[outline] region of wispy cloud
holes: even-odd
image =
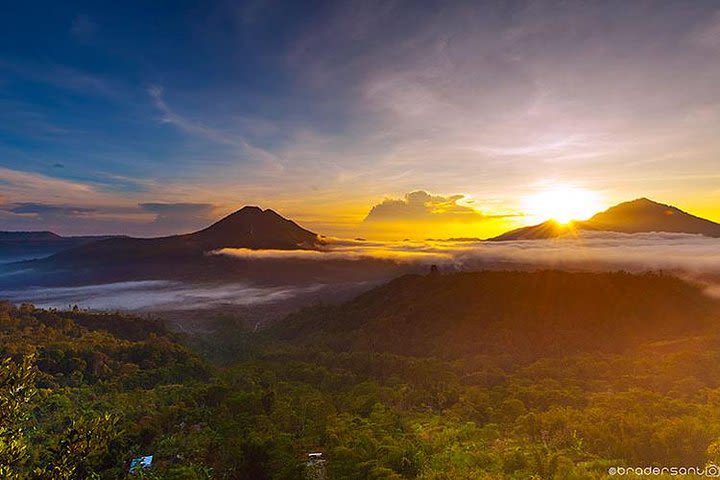
[[[41,83],[55,88],[72,91],[88,95],[96,95],[116,100],[127,99],[127,90],[119,85],[122,83],[110,77],[61,63],[53,62],[39,62],[39,61],[16,63],[0,60],[0,70],[17,77],[34,82]]]
[[[41,217],[69,217],[68,219],[75,217],[80,217],[98,212],[92,208],[81,207],[62,205],[51,205],[39,203],[20,203],[9,206],[5,210],[15,214],[36,216]]]
[[[38,306],[48,308],[66,308],[70,305],[77,305],[83,308],[110,310],[186,310],[226,306],[243,306],[269,304],[286,301],[300,295],[308,295],[322,286],[295,287],[291,286],[262,288],[244,284],[206,285],[194,285],[165,281],[138,281],[73,287],[43,288],[22,289],[22,291],[8,290],[0,292],[2,297],[14,301],[30,301]]]
[[[637,161],[652,161],[657,168],[683,169],[667,155],[687,160],[710,174],[709,156],[688,155],[688,145],[702,145],[701,150],[717,153],[719,146],[702,132],[718,127],[714,112],[696,119],[692,128],[678,128],[677,119],[717,98],[717,90],[710,86],[720,73],[682,40],[688,32],[700,27],[705,42],[713,43],[715,21],[702,20],[702,27],[696,25],[699,9],[666,3],[651,11],[635,3],[619,18],[611,4],[566,3],[554,1],[522,2],[500,9],[494,2],[444,5],[439,15],[418,11],[402,2],[339,2],[303,33],[290,52],[289,63],[302,83],[323,92],[332,89],[338,110],[366,118],[352,136],[362,138],[367,151],[374,145],[382,152],[361,165],[342,161],[356,146],[319,153],[335,159],[346,171],[371,169],[367,182],[397,192],[414,182],[429,185],[435,190],[466,191],[477,196],[503,197],[510,207],[521,186],[537,179],[537,172],[570,180],[590,179],[591,187],[608,189],[617,200],[627,193],[614,186],[618,176],[642,178],[647,168]],[[384,179],[400,174],[400,169],[412,172],[407,184],[392,184]]]
[[[6,189],[11,190],[14,196],[19,196],[25,198],[33,196],[35,192],[42,192],[47,195],[63,198],[71,198],[77,195],[86,195],[93,192],[93,188],[89,185],[84,183],[61,179],[56,178],[40,174],[21,171],[0,167],[0,180],[4,185]],[[23,193],[25,195],[17,195]]]
[[[689,39],[695,44],[702,47],[715,50],[720,54],[720,8],[704,22],[696,28],[690,32]]]
[[[138,207],[142,210],[154,214],[155,218],[152,223],[147,227],[168,233],[181,233],[185,231],[198,229],[208,225],[217,219],[215,206],[207,203],[141,203]]]
[[[184,196],[179,187],[145,184],[141,193],[135,189],[130,196],[125,191],[109,188],[105,184],[87,183],[58,178],[36,173],[0,168],[0,185],[3,191],[4,202],[0,202],[0,217],[4,229],[37,230],[49,229],[62,234],[109,233],[133,234],[142,236],[179,233],[202,227],[217,219],[217,208],[209,203],[175,202],[166,200]],[[140,197],[148,200],[138,204]]]
[[[621,15],[617,2],[570,2],[558,0],[463,2],[436,2],[429,8],[410,1],[346,0],[304,8],[299,16],[265,2],[211,5],[208,17],[184,15],[168,18],[169,29],[159,36],[142,21],[112,19],[112,30],[99,9],[91,16],[75,13],[59,23],[58,37],[67,40],[67,48],[52,48],[32,59],[0,60],[5,98],[0,106],[0,122],[9,141],[0,143],[5,166],[39,172],[56,162],[66,165],[61,175],[92,189],[84,198],[71,184],[63,191],[58,184],[3,190],[9,201],[63,205],[209,202],[228,210],[250,201],[312,217],[330,228],[352,214],[360,225],[368,206],[389,195],[397,199],[421,186],[433,192],[464,192],[479,200],[474,208],[489,213],[515,211],[528,186],[546,177],[600,191],[611,202],[642,196],[661,197],[702,206],[717,216],[720,195],[713,179],[720,150],[720,90],[720,62],[716,62],[719,11],[713,2],[623,2]],[[118,56],[112,45],[147,45],[145,50],[126,48]],[[186,59],[201,59],[190,69],[177,68]],[[92,56],[82,38],[93,38]],[[29,27],[16,31],[18,40]]]
[[[237,133],[209,126],[203,123],[186,117],[175,112],[165,101],[163,88],[157,85],[153,85],[148,88],[148,93],[151,97],[155,106],[161,113],[161,122],[169,124],[188,134],[201,137],[212,142],[237,148],[240,153],[252,160],[277,171],[282,171],[284,167],[280,157],[266,150],[253,145]]]

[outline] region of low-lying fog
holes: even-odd
[[[204,308],[212,308],[226,305],[247,306],[281,302],[318,291],[322,286],[300,287],[274,287],[264,288],[238,284],[206,285],[193,285],[167,281],[131,281],[88,286],[39,288],[35,287],[19,290],[10,290],[0,291],[0,297],[16,302],[28,301],[40,307],[64,309],[76,305],[81,308],[97,310],[188,310]]]
[[[478,241],[375,242],[348,240],[332,240],[326,251],[296,251],[225,249],[213,254],[256,260],[260,269],[264,260],[300,259],[312,261],[349,260],[358,262],[358,269],[362,269],[362,260],[379,258],[392,261],[407,270],[408,265],[416,265],[418,271],[425,271],[430,264],[438,264],[444,271],[473,270],[485,268],[558,268],[562,269],[648,271],[663,270],[706,282],[708,293],[720,296],[720,245],[720,240],[697,235],[654,233],[632,235],[604,232],[584,233],[580,238],[496,242]],[[194,285],[172,281],[137,281],[75,287],[31,288],[0,290],[0,297],[16,302],[30,301],[39,306],[63,308],[76,304],[82,308],[134,310],[176,310],[210,308],[226,305],[250,306],[285,302],[302,303],[304,298],[333,300],[332,285],[315,284],[301,287],[289,285],[268,287],[255,286],[250,283],[230,283],[219,285]],[[372,285],[360,283],[352,286],[344,285],[344,291],[359,291]]]
[[[376,242],[345,240],[332,240],[326,251],[299,251],[224,249],[213,253],[246,259],[281,258],[315,260],[320,261],[332,259],[361,260],[369,258],[384,258],[400,263],[435,263],[460,270],[495,265],[534,265],[551,268],[571,267],[575,268],[620,269],[636,271],[666,269],[696,273],[720,273],[720,239],[688,234],[660,233],[626,234],[610,232],[590,232],[578,237],[566,237],[544,240],[502,241],[430,241]]]

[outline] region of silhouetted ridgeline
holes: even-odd
[[[326,343],[334,348],[385,351],[406,355],[453,358],[484,354],[510,354],[530,357],[565,354],[580,351],[620,351],[630,346],[671,336],[692,334],[720,319],[718,303],[704,295],[700,289],[674,277],[654,274],[634,275],[623,273],[572,273],[557,271],[518,272],[487,271],[436,276],[408,275],[372,290],[341,306],[324,306],[304,309],[276,325],[271,333],[284,340]]]
[[[578,235],[585,231],[608,231],[624,233],[662,232],[698,234],[709,237],[720,237],[720,224],[688,213],[673,206],[660,203],[644,198],[621,203],[595,215],[586,221],[574,221],[567,224],[561,224],[552,219],[537,225],[519,228],[490,239],[495,241],[512,240],[528,240],[552,238],[565,235]]]
[[[319,241],[318,236],[269,209],[263,210],[258,207],[246,206],[206,228],[193,233],[155,238],[113,238],[92,243],[58,253],[44,262],[50,265],[78,265],[115,264],[119,262],[129,262],[133,263],[179,261],[185,259],[203,258],[206,254],[214,250],[224,248],[277,249],[315,248]]]
[[[20,258],[38,258],[56,253],[65,250],[112,237],[110,236],[76,236],[64,237],[48,231],[33,231],[29,232],[15,231],[0,231],[0,261],[7,259]]]

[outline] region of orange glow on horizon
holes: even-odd
[[[564,185],[554,185],[540,192],[524,198],[522,202],[522,209],[528,213],[530,217],[539,221],[554,220],[561,224],[566,224],[574,220],[586,220],[604,208],[599,195],[592,191]]]

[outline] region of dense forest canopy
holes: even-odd
[[[303,479],[324,474],[329,479],[400,479],[603,478],[611,466],[700,466],[720,461],[720,308],[697,287],[670,276],[547,272],[482,272],[462,274],[402,277],[340,306],[317,306],[297,312],[267,331],[254,332],[227,318],[214,323],[215,333],[189,338],[168,331],[160,320],[113,313],[44,310],[28,305],[0,304],[0,403],[0,474],[5,478],[125,478],[131,458],[153,454],[153,466],[142,473],[145,477],[168,479]],[[310,452],[322,453],[322,469],[307,460]]]

